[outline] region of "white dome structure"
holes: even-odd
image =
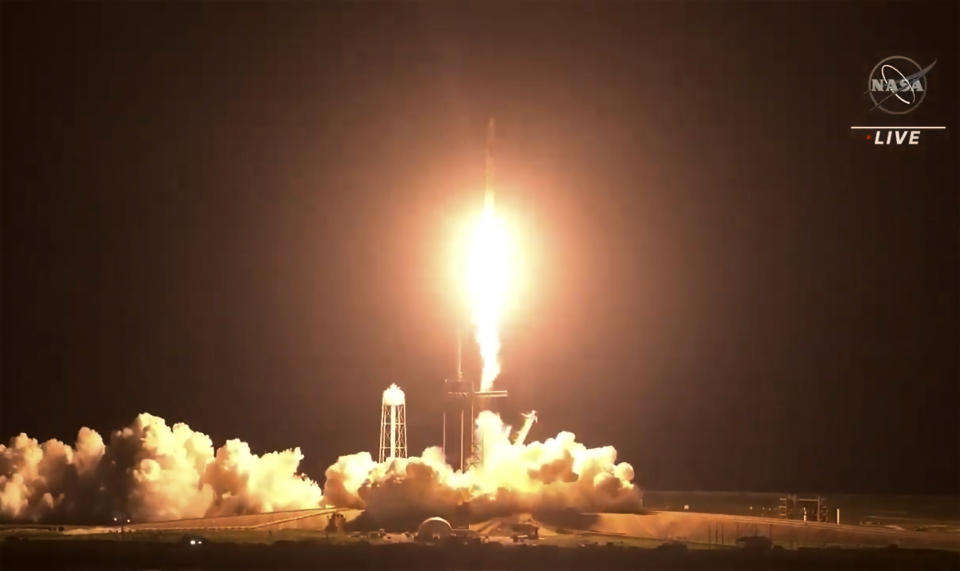
[[[423,521],[419,526],[416,537],[417,541],[433,542],[441,540],[452,534],[452,528],[451,524],[441,517],[432,517]]]

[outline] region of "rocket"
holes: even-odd
[[[458,429],[456,424],[451,424],[458,435],[458,446],[454,449],[459,451],[460,460],[459,467],[461,471],[465,470],[472,464],[480,461],[483,457],[483,441],[482,436],[475,438],[474,430],[479,411],[488,408],[488,399],[503,398],[508,396],[507,390],[485,390],[481,387],[477,387],[474,379],[465,380],[462,359],[462,328],[457,329],[457,380],[445,382],[445,402],[442,414],[442,448],[445,458],[448,450],[447,441],[448,413],[453,413],[455,419],[459,416]],[[485,180],[483,217],[494,217],[494,196],[495,190],[494,169],[495,121],[492,117],[488,120],[485,151]],[[535,411],[524,417],[527,433],[531,424],[536,421]]]
[[[487,127],[485,151],[485,179],[484,202],[484,208],[492,210],[494,205],[494,155],[495,133],[495,119],[491,116],[488,121]],[[459,381],[463,381],[462,355],[462,331],[458,329],[457,334],[457,377]]]
[[[494,205],[494,155],[495,133],[495,120],[491,117],[488,122],[487,128],[485,162],[485,181],[484,204],[485,209],[492,209]]]

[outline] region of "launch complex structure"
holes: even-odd
[[[445,458],[449,461],[448,453],[459,454],[459,470],[464,471],[483,457],[483,440],[475,438],[476,420],[480,411],[487,407],[490,399],[506,398],[508,394],[506,390],[479,390],[476,379],[464,379],[462,363],[462,329],[457,331],[457,376],[455,380],[444,380],[444,399],[442,417],[442,448]],[[492,117],[487,125],[485,160],[485,185],[484,202],[485,206],[492,206],[494,199],[494,160],[495,122]],[[448,431],[452,432],[452,438],[448,438]]]
[[[475,438],[475,432],[477,416],[486,406],[489,399],[506,398],[509,393],[505,390],[496,390],[478,391],[474,380],[464,380],[460,359],[458,357],[458,375],[456,380],[444,380],[444,401],[442,415],[442,445],[444,456],[450,453],[459,454],[459,469],[463,471],[483,457],[483,440]],[[453,439],[448,439],[448,431],[453,428]],[[462,344],[458,336],[458,356]],[[449,422],[448,416],[454,424]]]

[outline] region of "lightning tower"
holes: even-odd
[[[394,383],[389,386],[383,393],[381,413],[381,422],[379,456],[379,462],[394,458],[407,458],[407,441],[405,399],[405,393]]]

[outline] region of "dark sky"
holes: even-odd
[[[450,279],[448,245],[458,222],[482,204],[484,127],[490,114],[498,119],[499,204],[518,219],[532,246],[530,288],[504,330],[504,413],[515,423],[521,410],[538,409],[535,439],[569,429],[590,445],[613,444],[635,468],[640,486],[662,489],[958,492],[960,344],[957,105],[958,8],[956,3],[712,3],[487,6],[349,4],[333,10],[317,4],[2,4],[2,382],[0,439],[19,433],[72,440],[81,424],[107,432],[146,410],[222,439],[239,436],[260,451],[301,445],[307,473],[318,479],[339,454],[376,448],[381,389],[394,380],[408,390],[409,438],[416,451],[439,441],[439,389],[454,367],[453,329],[464,315]],[[870,110],[865,81],[874,63],[893,53],[936,62],[922,107],[898,118]],[[848,127],[867,124],[948,125],[910,148],[874,146]]]

